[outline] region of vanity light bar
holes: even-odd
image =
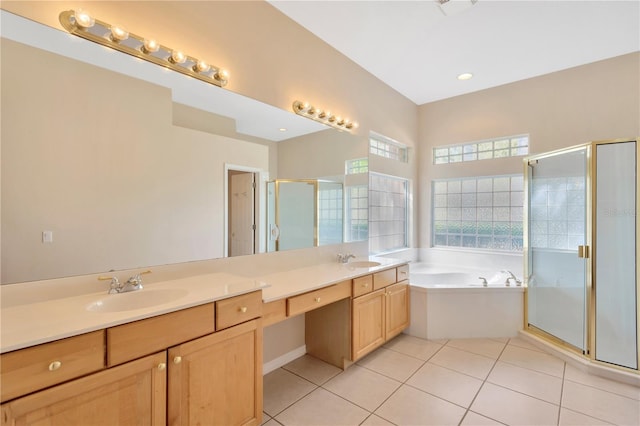
[[[297,100],[293,104],[293,111],[297,114],[335,128],[339,130],[352,130],[358,128],[358,123],[347,118],[343,118],[334,115],[330,112],[315,107],[306,102],[302,102]]]
[[[209,64],[202,60],[186,55],[182,51],[163,46],[155,40],[145,38],[129,32],[120,25],[110,24],[93,18],[87,11],[79,10],[62,11],[59,16],[60,23],[69,33],[147,61],[151,62],[200,80],[221,87],[226,85],[229,77],[227,71]]]

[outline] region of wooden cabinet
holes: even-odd
[[[327,305],[342,299],[349,298],[351,294],[351,280],[345,281],[326,287],[299,295],[291,297],[287,299],[287,316],[293,316],[313,310]]]
[[[390,269],[373,274],[373,292],[354,298],[352,302],[352,361],[356,361],[399,334],[408,327],[410,319],[409,306],[409,286],[406,280],[396,283],[397,279],[406,275],[406,265],[396,268]]]
[[[120,425],[178,425],[260,425],[262,417],[262,299],[260,291],[251,293],[54,342],[2,355],[2,426],[27,424],[84,426],[89,424]],[[224,330],[214,332],[216,320]],[[105,369],[105,354],[110,368]],[[214,311],[222,314],[215,319]]]
[[[56,386],[6,403],[1,406],[2,417],[1,422],[2,426],[26,425],[89,425],[93,424],[116,425],[164,425],[166,421],[166,352],[162,352]]]
[[[169,349],[169,362],[168,413],[169,425],[260,425],[262,415],[262,328],[258,319],[183,344]]]
[[[0,355],[0,370],[1,398],[2,402],[103,369],[105,365],[105,339],[104,330],[80,335],[7,353]]]
[[[386,288],[385,342],[396,336],[409,326],[410,319],[409,290],[409,285],[406,283],[397,283]]]
[[[308,353],[331,364],[343,369],[380,346],[403,331],[409,324],[409,286],[406,278],[408,271],[407,264],[398,267],[355,278],[351,282],[350,292],[352,297],[338,302],[333,302],[327,305],[307,312],[305,320],[305,342]]]
[[[352,359],[356,360],[383,344],[385,340],[385,309],[386,291],[382,289],[369,294],[355,298],[352,303]]]

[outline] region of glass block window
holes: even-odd
[[[584,177],[554,177],[552,178],[537,178],[532,180],[531,187],[530,207],[531,211],[530,234],[530,243],[532,248],[539,248],[563,250],[574,250],[579,245],[584,245],[586,222],[586,186]]]
[[[368,185],[360,185],[347,187],[346,206],[346,216],[345,241],[360,241],[368,239]]]
[[[408,162],[408,150],[406,146],[389,138],[376,134],[372,132],[369,139],[370,153],[382,157],[403,162]]]
[[[342,242],[343,230],[343,189],[341,183],[329,182],[320,182],[318,194],[319,201],[318,218],[318,231],[319,245],[336,244]]]
[[[433,164],[445,164],[499,158],[528,155],[529,151],[529,135],[517,135],[503,138],[472,142],[456,145],[436,147],[433,150]]]
[[[353,174],[368,173],[368,158],[360,158],[358,159],[354,159],[345,161],[345,174],[349,175]]]
[[[432,229],[433,247],[458,247],[505,251],[521,251],[523,246],[523,175],[505,175],[490,177],[479,177],[432,181]]]
[[[409,181],[401,178],[370,172],[369,189],[369,252],[373,254],[388,252],[408,247],[408,201]]]

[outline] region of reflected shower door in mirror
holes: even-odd
[[[295,178],[317,179],[323,176],[344,175],[344,158],[367,157],[366,141],[293,114],[139,60],[55,30],[2,11],[2,88],[1,227],[2,283],[12,283],[219,258],[225,255],[266,252],[267,238],[265,185],[268,177],[293,176],[292,165],[309,174]],[[229,249],[229,209],[227,165],[261,173],[257,187],[262,196],[254,197],[255,238],[243,233]],[[47,64],[47,78],[42,78],[42,64]],[[307,164],[312,151],[313,164]]]
[[[342,182],[315,180],[276,180],[268,183],[268,224],[269,234],[268,251],[278,251],[290,249],[342,243],[344,231],[344,194]]]

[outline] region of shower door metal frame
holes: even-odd
[[[640,239],[638,235],[640,228],[640,137],[635,138],[623,138],[595,141],[524,158],[524,198],[527,202],[527,206],[524,210],[523,245],[524,273],[524,314],[523,329],[545,340],[580,354],[595,364],[618,370],[640,374]],[[586,271],[585,342],[586,350],[582,350],[536,327],[529,324],[528,300],[529,260],[530,255],[529,234],[530,185],[528,169],[530,162],[575,151],[586,149],[586,204],[585,219],[586,223],[585,244],[589,248],[586,263]],[[639,369],[636,370],[596,359],[596,336],[595,332],[596,316],[595,283],[597,247],[596,237],[597,225],[596,221],[597,197],[595,186],[597,175],[597,146],[625,142],[636,142],[636,214],[635,218],[636,228],[636,339],[637,357]]]
[[[592,196],[591,213],[592,220],[591,225],[593,232],[591,239],[592,243],[592,256],[594,260],[597,255],[597,218],[596,214],[597,206],[597,192],[595,186],[597,179],[597,146],[619,143],[636,142],[636,157],[635,161],[636,171],[636,209],[635,214],[636,236],[635,242],[636,256],[636,359],[639,369],[634,369],[603,361],[596,360],[596,342],[597,338],[596,331],[596,304],[595,293],[597,282],[591,286],[589,308],[588,312],[589,318],[590,344],[589,348],[590,352],[589,356],[592,362],[611,368],[617,369],[628,372],[632,371],[640,374],[640,316],[639,312],[640,306],[640,275],[637,270],[640,266],[640,240],[637,235],[640,229],[640,172],[640,137],[636,138],[622,138],[607,140],[594,141],[589,144],[593,146],[593,160],[590,165],[590,171],[594,184]],[[596,262],[591,261],[591,276],[596,278]]]
[[[524,300],[524,315],[523,328],[544,339],[582,355],[589,355],[591,344],[590,338],[592,334],[590,329],[591,325],[589,321],[592,295],[592,255],[585,256],[586,263],[585,268],[585,295],[584,322],[586,330],[584,337],[584,350],[569,343],[535,326],[529,324],[529,294],[529,260],[531,255],[529,241],[530,193],[530,177],[527,169],[531,164],[543,159],[578,151],[584,150],[586,158],[585,207],[585,246],[591,247],[592,225],[592,211],[591,207],[592,182],[591,178],[592,166],[592,143],[587,143],[544,153],[528,156],[523,159],[524,177],[523,187],[524,191],[524,199],[527,203],[527,207],[523,211],[523,246],[524,274],[523,279],[525,287]]]

